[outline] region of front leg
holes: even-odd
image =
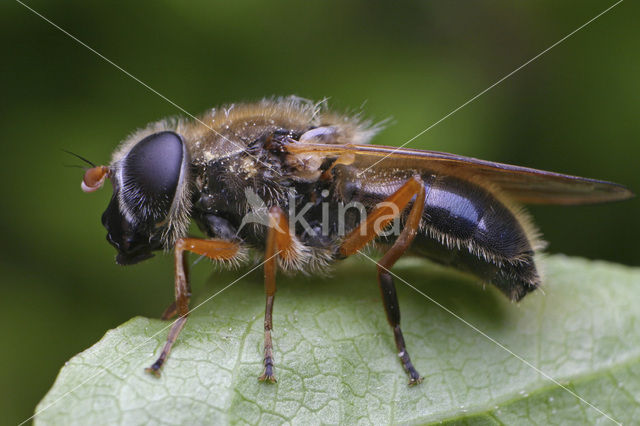
[[[193,238],[182,238],[177,241],[174,248],[175,274],[175,303],[170,306],[163,315],[163,320],[178,313],[179,317],[175,320],[168,335],[167,340],[159,357],[146,371],[158,376],[160,375],[160,369],[165,362],[175,341],[186,322],[189,311],[190,289],[188,273],[187,253],[191,252],[206,256],[215,260],[232,260],[240,253],[240,246],[234,242],[219,240],[209,240]]]

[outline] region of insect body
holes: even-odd
[[[295,98],[283,98],[213,110],[196,121],[172,120],[156,122],[133,134],[115,151],[111,164],[88,169],[81,185],[84,191],[95,191],[109,177],[113,186],[113,197],[102,218],[109,242],[116,247],[118,264],[134,264],[152,256],[155,250],[174,249],[176,300],[162,315],[166,319],[178,314],[158,360],[147,370],[158,374],[188,316],[190,291],[187,274],[186,253],[193,252],[227,264],[247,263],[250,251],[264,254],[266,302],[265,319],[264,370],[260,380],[275,381],[271,335],[276,269],[313,273],[325,271],[334,261],[353,255],[371,242],[385,252],[378,264],[378,280],[388,321],[392,327],[400,358],[412,385],[422,380],[410,360],[400,326],[400,312],[390,269],[403,254],[418,255],[474,274],[482,280],[494,284],[512,300],[519,300],[541,284],[534,256],[543,245],[525,213],[514,203],[580,204],[622,200],[633,195],[628,189],[617,184],[467,158],[453,154],[367,145],[378,129],[359,120],[330,112],[322,105]],[[191,220],[195,221],[207,238],[189,238],[186,233]]]

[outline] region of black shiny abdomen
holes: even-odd
[[[450,177],[438,177],[428,183],[424,215],[426,223],[438,232],[458,240],[470,240],[478,246],[501,257],[509,259],[531,250],[530,244],[522,226],[514,214],[489,191],[479,186],[466,181]]]
[[[538,286],[539,279],[534,262],[532,244],[522,224],[522,220],[490,191],[469,181],[447,176],[439,177],[424,178],[427,191],[423,220],[424,231],[418,233],[411,247],[412,252],[438,262],[473,274],[486,281],[493,283],[512,299],[518,300]]]

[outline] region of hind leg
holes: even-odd
[[[396,262],[408,249],[416,234],[423,214],[426,195],[425,187],[420,179],[413,177],[385,201],[393,203],[398,207],[397,211],[404,209],[414,196],[415,198],[403,230],[393,244],[378,263],[378,281],[387,318],[393,330],[399,357],[405,370],[409,376],[409,385],[414,385],[420,383],[422,379],[414,367],[407,351],[400,325],[400,310],[393,278],[389,271]],[[379,222],[382,216],[387,217],[391,209],[386,206],[375,207],[364,225],[365,233],[360,233],[360,226],[348,236],[340,249],[343,256],[352,254],[379,235],[376,231],[381,232],[386,225]],[[379,229],[376,230],[374,224],[377,224]],[[394,219],[390,216],[389,222]]]

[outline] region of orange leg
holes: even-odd
[[[239,246],[237,243],[220,240],[208,240],[193,238],[182,238],[177,241],[174,248],[175,270],[175,303],[168,308],[163,315],[163,319],[167,319],[176,314],[180,314],[178,318],[173,324],[168,335],[166,343],[160,355],[151,367],[145,370],[159,376],[160,369],[166,360],[176,339],[186,322],[189,311],[190,288],[188,272],[187,253],[191,252],[206,256],[215,260],[229,260],[234,258],[238,254]]]
[[[165,310],[161,316],[162,321],[163,320],[168,320],[174,317],[178,313],[177,310],[177,306],[175,301],[174,300]],[[187,290],[190,292],[190,289]]]
[[[281,208],[274,206],[269,210],[270,224],[267,236],[265,252],[264,276],[265,282],[266,303],[264,325],[264,369],[263,373],[257,380],[275,384],[276,380],[274,373],[273,358],[273,350],[271,334],[272,326],[272,316],[274,297],[276,290],[276,284],[275,280],[277,265],[277,256],[284,258],[294,255],[291,250],[293,246],[293,241],[289,229],[288,222],[284,213]]]
[[[397,191],[384,201],[397,205],[397,212],[404,210],[413,197],[416,197],[408,216],[403,230],[394,243],[378,263],[378,281],[388,321],[394,332],[394,336],[399,356],[405,370],[409,376],[409,384],[414,385],[420,383],[422,379],[410,360],[400,326],[400,311],[394,283],[389,270],[395,263],[408,249],[416,234],[423,214],[426,195],[425,188],[421,180],[417,177],[413,177]],[[377,237],[376,229],[381,232],[393,219],[393,210],[389,205],[376,206],[364,224],[365,230],[364,236],[359,226],[349,234],[340,248],[340,253],[345,256],[352,254]]]

